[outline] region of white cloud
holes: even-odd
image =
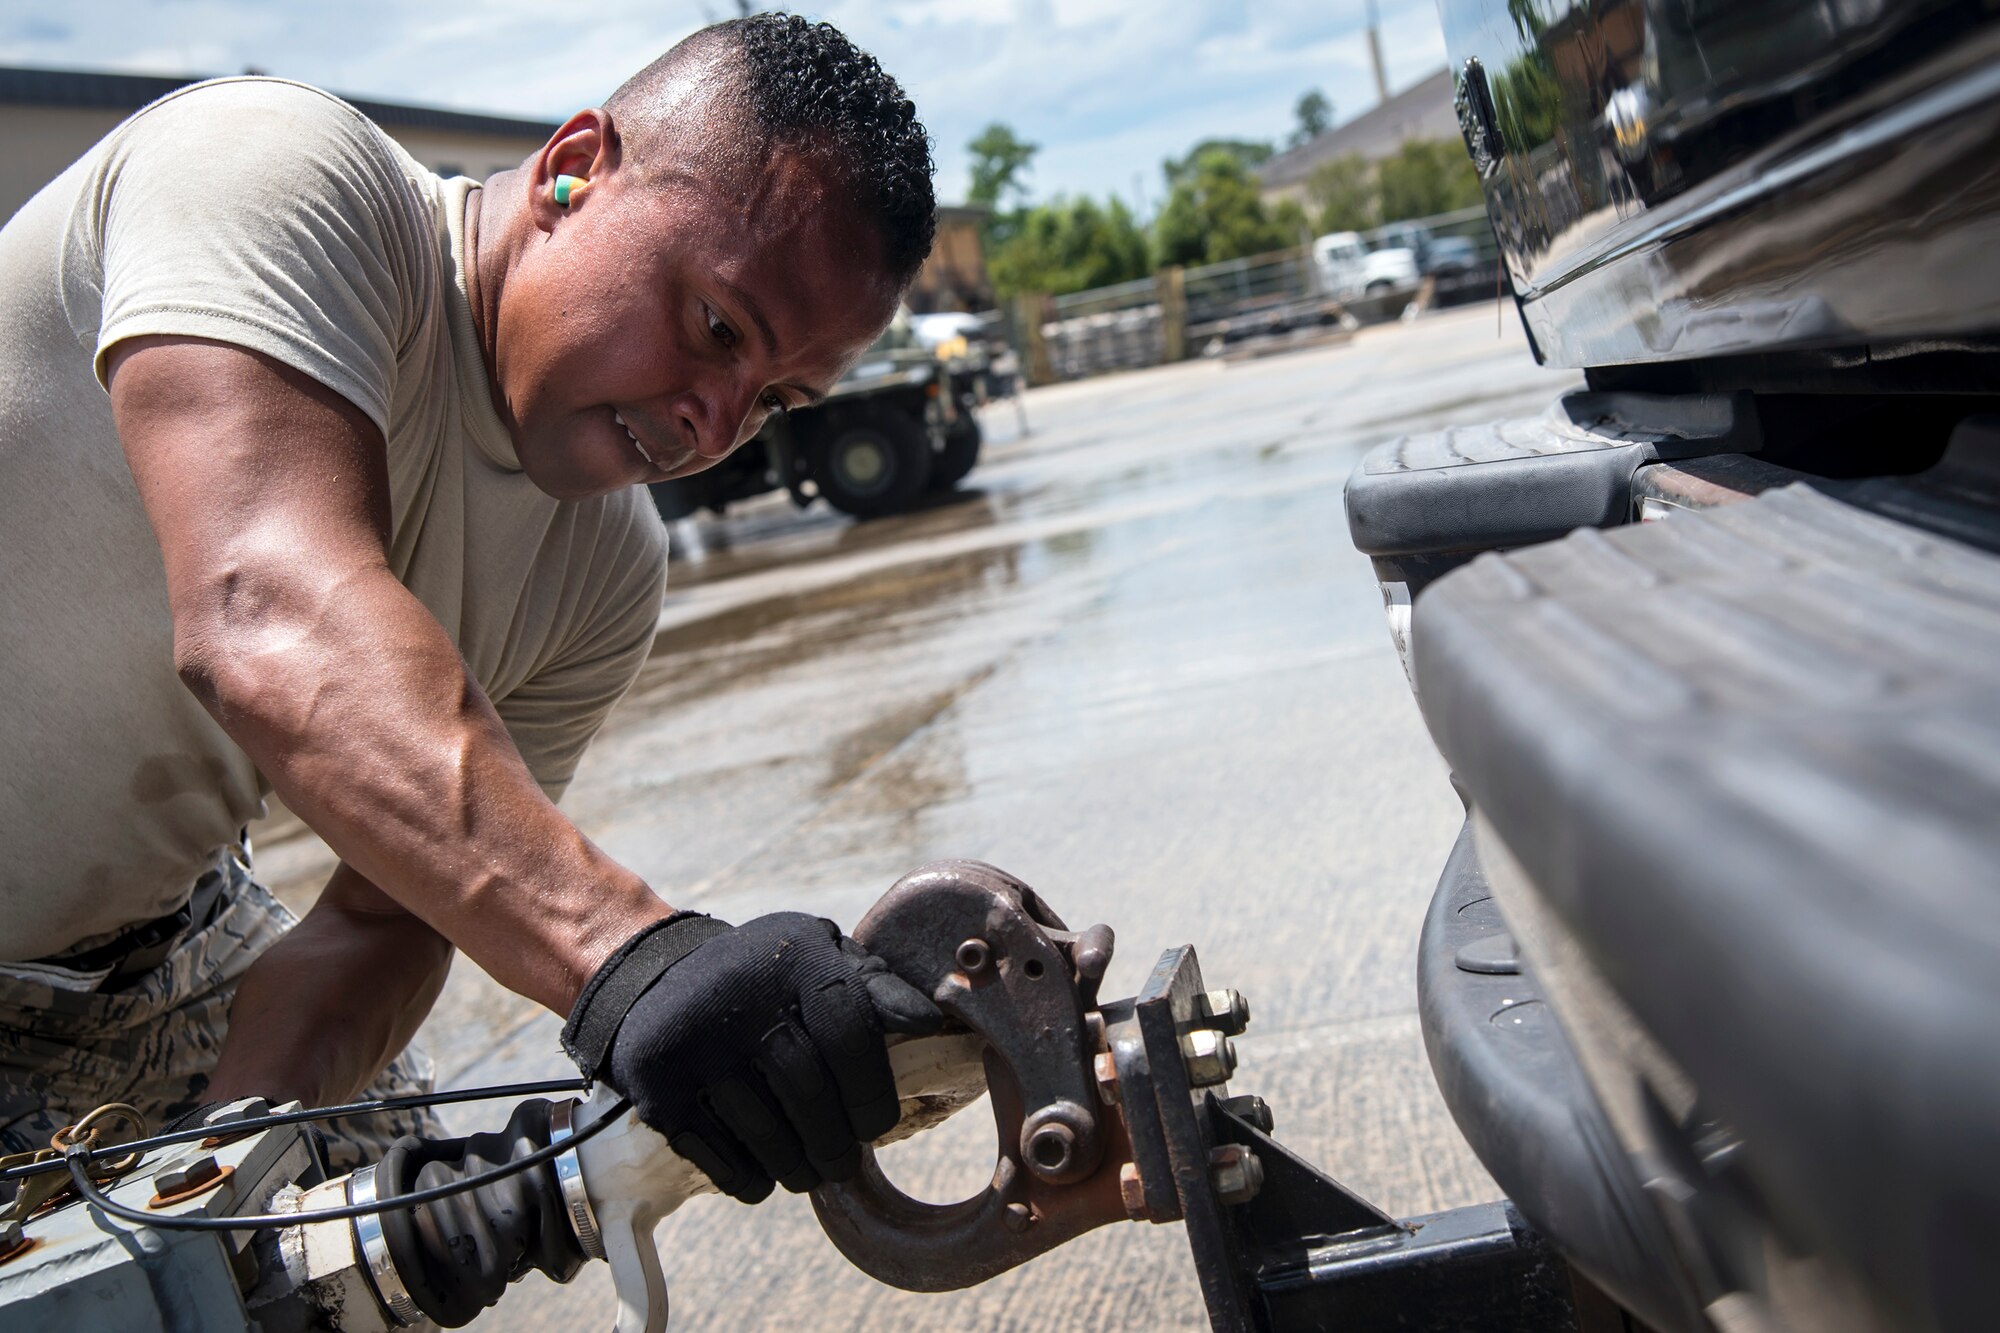
[[[904,82],[937,140],[942,198],[960,197],[966,185],[965,144],[989,121],[1001,120],[1043,147],[1031,179],[1037,194],[1132,192],[1134,171],[1157,200],[1159,160],[1208,135],[1283,140],[1297,96],[1315,86],[1327,92],[1342,119],[1373,105],[1374,91],[1362,30],[1363,0],[1177,0],[821,0],[797,8],[837,23]],[[732,0],[600,0],[586,8],[550,6],[545,0],[289,0],[99,0],[85,8],[53,11],[29,0],[0,0],[0,63],[226,74],[252,65],[358,96],[558,119],[603,97],[626,75],[702,23],[735,12]],[[1392,87],[1401,87],[1443,64],[1444,52],[1431,0],[1382,0],[1384,38]]]

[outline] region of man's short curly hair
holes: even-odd
[[[696,32],[631,79],[606,103],[616,116],[631,111],[642,124],[650,119],[651,93],[682,71],[726,54],[736,68],[729,82],[768,147],[790,147],[826,164],[857,207],[876,224],[883,242],[885,266],[901,289],[909,285],[931,251],[935,233],[934,165],[929,135],[900,85],[833,25],[775,11],[724,22]]]

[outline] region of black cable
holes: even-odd
[[[224,1217],[199,1217],[154,1213],[129,1208],[105,1196],[89,1179],[85,1159],[90,1151],[79,1146],[66,1151],[63,1162],[80,1197],[115,1218],[161,1229],[199,1231],[239,1231],[343,1220],[421,1205],[473,1190],[549,1161],[589,1140],[621,1117],[631,1104],[623,1097],[583,1130],[505,1165],[443,1185],[377,1201],[295,1213]]]
[[[219,1135],[233,1137],[263,1129],[405,1109],[584,1090],[588,1084],[580,1078],[520,1083],[408,1095],[248,1117],[213,1125],[196,1126],[143,1139],[89,1149],[84,1157],[89,1162],[177,1145]],[[63,1160],[53,1159],[0,1170],[0,1183],[63,1169]]]

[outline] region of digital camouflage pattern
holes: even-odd
[[[208,924],[188,934],[158,966],[109,993],[64,987],[90,981],[46,966],[0,963],[0,1150],[9,1153],[47,1147],[51,1133],[106,1102],[126,1102],[139,1109],[153,1131],[206,1101],[207,1078],[220,1053],[237,984],[250,965],[297,921],[293,914],[268,893],[233,856],[224,856],[209,874],[226,876],[218,906]],[[332,1166],[339,1173],[378,1159],[394,1139],[405,1134],[441,1135],[444,1129],[431,1113],[404,1111],[321,1124]],[[435,1071],[428,1057],[413,1046],[405,1050],[362,1095],[365,1099],[431,1091]]]

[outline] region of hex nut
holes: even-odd
[[[1149,1215],[1142,1178],[1135,1163],[1128,1162],[1121,1165],[1119,1179],[1121,1199],[1129,1218],[1134,1221],[1149,1220]]]
[[[1197,1028],[1189,1031],[1181,1040],[1183,1058],[1190,1084],[1195,1087],[1208,1087],[1226,1082],[1233,1073],[1237,1062],[1233,1042],[1223,1034],[1210,1028]]]
[[[1244,996],[1233,988],[1205,991],[1197,998],[1197,1009],[1204,1023],[1230,1036],[1239,1035],[1246,1029],[1250,1020],[1250,1008]]]
[[[212,1181],[221,1174],[221,1167],[213,1154],[204,1153],[177,1160],[156,1173],[151,1179],[157,1195],[163,1198],[184,1193]]]
[[[1107,1105],[1118,1105],[1120,1096],[1115,1057],[1108,1051],[1099,1053],[1094,1057],[1093,1068],[1100,1099]]]
[[[1261,1163],[1253,1152],[1247,1148],[1234,1144],[1218,1146],[1210,1153],[1210,1182],[1219,1202],[1226,1206],[1237,1206],[1251,1201],[1261,1189],[1264,1177]]]

